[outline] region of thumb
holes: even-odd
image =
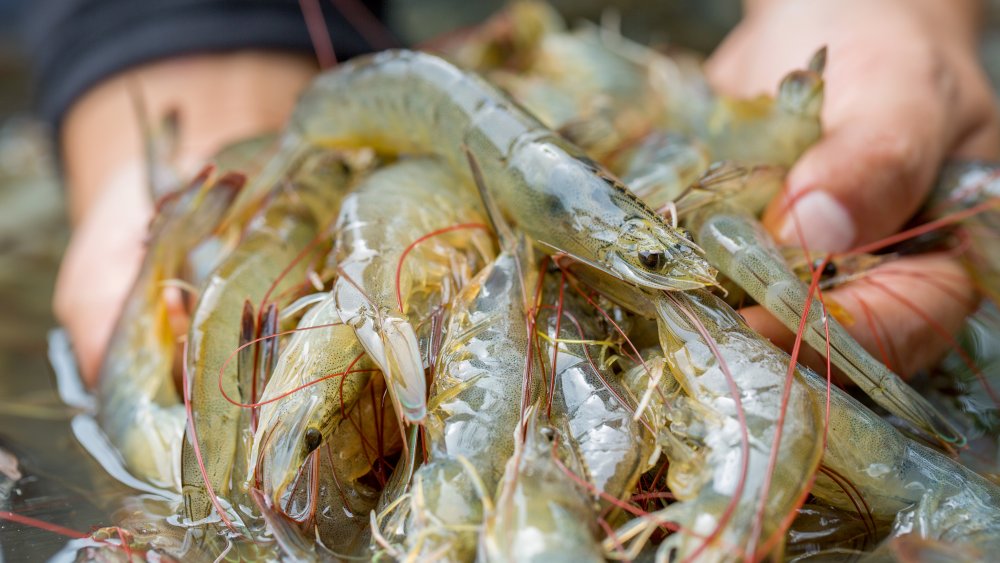
[[[848,123],[831,131],[801,158],[789,175],[784,192],[772,201],[764,217],[765,224],[781,243],[807,246],[811,250],[836,252],[895,233],[916,212],[929,189],[935,168],[941,157],[939,148],[913,127],[902,129],[869,124]]]

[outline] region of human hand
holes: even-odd
[[[992,91],[979,65],[975,49],[977,4],[972,0],[747,0],[745,18],[710,59],[707,69],[711,83],[725,94],[746,97],[773,90],[785,72],[802,66],[819,46],[828,46],[823,138],[801,158],[788,175],[785,192],[774,201],[765,214],[765,224],[781,244],[804,244],[817,256],[871,242],[899,231],[925,199],[943,160],[950,157],[996,159],[1000,154],[1000,134]],[[914,272],[902,291],[907,304],[870,282],[859,281],[844,289],[842,304],[855,319],[879,318],[890,330],[880,339],[865,321],[846,327],[868,350],[880,356],[880,349],[895,348],[905,360],[895,369],[909,374],[934,362],[951,345],[940,333],[954,334],[976,302],[972,284],[955,260],[940,255],[933,258],[912,258],[897,262],[897,269]],[[752,325],[777,341],[788,341],[788,332],[757,308],[743,311]],[[886,284],[904,283],[899,278]]]
[[[215,55],[201,55],[161,61],[127,71],[95,87],[72,106],[63,123],[61,141],[70,212],[74,231],[60,269],[52,306],[57,318],[69,333],[85,384],[94,387],[108,341],[145,254],[144,243],[153,208],[148,194],[142,136],[132,97],[141,94],[152,121],[167,111],[177,111],[180,117],[180,135],[176,152],[180,176],[194,174],[209,157],[228,142],[282,128],[300,93],[317,69],[308,56],[250,51]],[[177,290],[166,288],[164,296],[175,332],[184,333],[184,302]]]

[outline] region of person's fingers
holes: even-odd
[[[901,375],[907,376],[932,365],[955,346],[954,338],[967,316],[975,310],[978,300],[968,275],[956,259],[946,254],[931,254],[903,258],[875,269],[865,277],[828,292],[824,296],[845,310],[853,321],[844,324],[848,332],[868,351]],[[791,350],[795,336],[761,307],[755,306],[740,310],[750,325],[783,349]],[[804,347],[799,360],[824,374],[825,360],[814,351]]]
[[[773,200],[764,216],[764,222],[780,243],[802,246],[817,252],[846,250],[859,243],[873,241],[896,232],[918,208],[929,187],[934,167],[930,162],[938,162],[941,156],[936,144],[926,139],[937,132],[893,131],[892,125],[877,125],[869,129],[863,122],[848,124],[832,131],[804,155],[789,174],[784,192]]]
[[[53,302],[54,313],[69,334],[77,357],[82,378],[89,387],[95,384],[104,353],[125,298],[137,274],[145,250],[143,242],[151,214],[150,204],[142,188],[143,174],[141,166],[124,170],[98,198],[92,209],[75,231],[60,267]]]
[[[949,148],[947,156],[951,158],[997,160],[1000,156],[1000,118],[995,100],[995,92],[989,84],[989,80],[975,56],[970,55],[966,57],[958,57],[955,74],[961,84],[953,89],[953,97],[951,106],[955,107],[952,135],[955,139]]]
[[[774,201],[765,215],[765,222],[781,242],[793,244],[804,241],[810,249],[836,251],[882,238],[898,230],[915,213],[927,195],[941,162],[958,147],[965,153],[989,158],[995,155],[998,142],[995,111],[983,78],[974,63],[955,53],[941,53],[931,49],[899,47],[896,52],[865,58],[852,51],[831,51],[826,86],[827,97],[823,117],[826,130],[822,139],[805,153],[789,174],[785,192]],[[898,61],[890,76],[878,67],[886,60]]]

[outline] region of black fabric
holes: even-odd
[[[201,52],[217,52],[251,48],[311,52],[313,47],[298,0],[38,0],[26,8],[25,37],[30,54],[35,60],[38,110],[44,118],[58,128],[59,121],[72,102],[101,79],[134,65],[166,57]],[[376,49],[354,27],[329,0],[318,0],[337,56],[342,60]],[[348,6],[356,5],[382,21],[384,9],[384,0],[345,0],[336,4]]]

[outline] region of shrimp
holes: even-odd
[[[744,197],[759,201],[766,201],[768,189],[755,185],[752,175],[735,174],[719,181],[746,183],[743,188],[730,191],[733,195],[691,213],[685,220],[698,242],[716,266],[791,330],[798,330],[807,304],[811,304],[805,326],[804,340],[817,351],[825,354],[829,330],[829,359],[877,403],[921,430],[947,442],[960,443],[964,441],[961,432],[930,403],[855,341],[837,320],[825,315],[823,307],[815,297],[810,300],[807,287],[788,266],[770,238],[752,215],[755,206],[739,201]]]
[[[276,503],[291,484],[308,457],[330,439],[347,409],[352,407],[371,378],[373,366],[351,328],[340,323],[333,294],[328,293],[325,298],[308,311],[280,355],[275,369],[262,394],[260,415],[250,454],[255,473],[247,476],[247,486],[260,489]],[[325,377],[321,381],[301,390],[302,386]]]
[[[239,428],[240,408],[225,399],[241,398],[244,403],[251,402],[256,398],[241,396],[237,383],[236,363],[226,361],[239,344],[240,315],[245,301],[259,302],[269,296],[279,297],[299,284],[316,253],[316,246],[309,246],[329,221],[345,184],[343,165],[331,152],[316,152],[306,160],[301,169],[292,177],[293,189],[279,192],[260,217],[249,225],[247,234],[230,256],[219,265],[202,292],[193,314],[188,340],[189,350],[186,368],[191,375],[192,416],[182,452],[182,478],[186,516],[192,520],[199,520],[209,516],[212,506],[204,479],[216,494],[239,493],[239,488],[232,488],[230,480],[238,442],[244,439]],[[201,474],[199,456],[193,443],[192,427],[198,437],[197,444],[205,469],[205,477]]]
[[[368,546],[368,515],[375,507],[379,497],[378,484],[372,475],[374,468],[373,458],[366,444],[370,442],[384,444],[389,454],[396,452],[400,444],[395,424],[381,425],[375,422],[383,412],[378,400],[384,396],[384,383],[380,377],[372,377],[356,402],[344,409],[346,415],[338,421],[330,436],[309,455],[294,484],[281,498],[268,503],[284,507],[283,511],[298,524],[297,530],[288,530],[287,536],[293,540],[304,532],[310,537],[304,541],[309,544],[316,543],[317,552],[340,557],[361,556]],[[387,412],[392,417],[391,406]]]
[[[491,80],[503,88],[546,126],[561,132],[600,161],[648,130],[652,124],[660,120],[663,106],[659,99],[659,92],[652,87],[646,56],[635,56],[628,48],[620,48],[626,41],[612,32],[587,24],[571,32],[552,32],[544,36],[533,55],[529,66],[514,73],[499,71],[488,74]]]
[[[822,464],[851,484],[863,499],[873,518],[880,521],[895,521],[890,537],[911,534],[919,538],[947,542],[979,549],[983,554],[995,552],[1000,546],[1000,487],[948,457],[906,437],[890,424],[836,387],[831,390],[829,434]],[[856,507],[836,482],[824,475],[819,475],[812,491],[813,495],[839,508],[852,511]],[[826,384],[816,376],[805,379],[813,395],[826,394]]]
[[[213,232],[226,208],[243,182],[242,176],[227,175],[214,182],[205,170],[179,197],[167,199],[152,223],[147,253],[140,272],[126,301],[109,343],[100,371],[97,393],[99,400],[98,420],[101,426],[122,457],[128,470],[138,478],[169,490],[180,491],[179,463],[184,424],[184,410],[171,377],[176,337],[170,329],[162,296],[162,283],[179,275],[188,251]]]
[[[876,521],[896,520],[894,535],[914,534],[924,539],[945,541],[980,547],[986,554],[1000,546],[1000,487],[944,455],[906,437],[889,423],[837,387],[828,387],[825,379],[805,367],[799,366],[804,377],[794,379],[795,386],[811,395],[816,402],[829,400],[829,421],[821,465],[851,484],[864,500],[865,505]],[[706,316],[710,314],[716,322],[731,327],[732,333],[757,340],[762,347],[767,342],[751,330],[738,314],[718,299],[706,295],[703,304]],[[825,473],[820,473],[810,493],[837,508],[854,511],[856,507],[843,488]]]
[[[524,422],[516,429],[514,454],[507,463],[494,510],[487,509],[479,549],[479,561],[537,561],[594,562],[603,561],[601,546],[597,539],[596,521],[590,495],[568,478],[560,464],[569,463],[571,470],[577,469],[569,462],[559,462],[555,456],[564,457],[567,437],[538,420],[540,414],[536,405],[525,414]]]
[[[515,0],[508,3],[506,7],[476,28],[474,34],[443,41],[431,46],[428,50],[463,67],[483,73],[502,68],[512,68],[523,69],[533,61],[542,42],[548,35],[565,30],[565,21],[548,2],[532,0]]]
[[[677,200],[689,186],[696,183],[710,167],[710,154],[704,145],[680,134],[654,131],[642,139],[635,148],[622,154],[612,165],[612,170],[620,170],[625,184],[654,209],[661,209]]]
[[[438,58],[410,51],[390,51],[355,59],[319,77],[304,94],[293,115],[280,154],[262,174],[263,179],[273,178],[285,168],[285,159],[310,143],[335,147],[371,146],[378,151],[393,153],[436,153],[456,169],[470,175],[470,160],[492,184],[482,192],[491,218],[504,218],[543,246],[567,254],[634,284],[652,288],[683,290],[714,284],[714,269],[702,259],[697,248],[679,231],[674,230],[611,175],[567,141],[548,130],[485,81]]]
[[[426,414],[426,386],[420,342],[414,326],[427,318],[433,309],[447,304],[458,289],[478,266],[479,256],[489,257],[493,252],[487,231],[473,229],[428,239],[413,248],[409,246],[426,234],[457,225],[482,225],[485,220],[475,191],[463,185],[464,179],[434,158],[415,158],[403,160],[376,171],[358,185],[343,203],[336,226],[337,238],[334,255],[338,276],[332,292],[341,321],[354,329],[359,341],[384,374],[401,417],[410,422],[420,422]]]
[[[649,469],[654,450],[654,437],[633,417],[634,406],[625,402],[626,393],[618,377],[602,361],[599,345],[588,345],[587,341],[607,335],[608,330],[602,330],[587,303],[571,290],[558,291],[562,281],[558,275],[549,275],[546,286],[546,302],[550,305],[540,313],[538,323],[540,332],[549,344],[541,356],[555,366],[551,370],[551,421],[567,434],[569,448],[583,470],[583,478],[594,488],[596,501],[603,495],[618,498],[627,497],[634,488],[641,474]]]
[[[952,542],[979,548],[988,553],[1000,543],[1000,487],[944,455],[907,438],[890,424],[837,387],[828,387],[826,380],[806,367],[799,366],[788,391],[790,397],[805,393],[816,406],[829,399],[829,416],[825,440],[816,440],[820,428],[818,421],[809,435],[814,445],[822,445],[822,466],[851,484],[864,500],[865,505],[877,521],[896,520],[894,535],[913,533],[923,539]],[[767,351],[781,363],[787,364],[788,357],[748,327],[743,319],[719,298],[701,291],[666,296],[674,302],[683,302],[703,323],[725,354],[726,341],[744,341],[752,350]],[[817,475],[810,494],[837,508],[854,511],[857,507],[841,486],[825,473]],[[790,471],[800,462],[787,462],[776,464],[777,471]],[[671,314],[679,323],[687,316],[675,309]],[[774,474],[773,483],[787,483],[786,479]],[[662,315],[666,312],[661,298],[656,310]],[[784,449],[790,436],[787,428],[781,444]],[[760,356],[748,354],[743,361],[759,360]],[[789,402],[788,417],[792,414],[793,403]],[[684,334],[673,329],[673,336]],[[768,502],[776,502],[773,493]]]
[[[800,155],[820,138],[822,130],[820,119],[824,86],[822,75],[826,58],[826,49],[822,48],[811,58],[807,69],[792,71],[781,81],[776,97],[762,96],[751,99],[738,99],[718,98],[710,106],[708,115],[702,116],[694,126],[694,136],[707,144],[714,160],[733,160],[752,165],[762,164],[789,167],[797,161]]]
[[[483,504],[478,495],[484,494],[491,498],[503,474],[503,465],[514,451],[514,430],[518,424],[523,405],[536,394],[539,379],[536,375],[526,381],[536,363],[532,357],[526,320],[533,303],[537,270],[528,245],[501,253],[496,260],[474,278],[456,298],[431,389],[430,409],[424,426],[428,460],[414,475],[413,498],[407,523],[407,542],[410,553],[426,555],[445,551],[452,560],[472,560],[476,549],[476,528],[482,524]]]
[[[923,218],[933,220],[941,219],[949,214],[973,209],[990,203],[1000,196],[1000,164],[974,161],[953,161],[945,164],[926,204],[920,214]],[[980,290],[995,302],[1000,302],[1000,253],[997,249],[995,238],[997,230],[997,211],[995,208],[966,218],[962,222],[971,244],[967,257],[966,263],[978,283]]]
[[[650,295],[645,308],[654,307],[664,358],[669,369],[659,382],[644,370],[633,370],[626,382],[635,397],[646,396],[639,404],[648,403],[658,442],[669,460],[668,483],[678,501],[664,509],[636,519],[618,530],[616,542],[640,536],[631,549],[638,549],[657,525],[674,521],[680,529],[659,546],[657,560],[673,559],[716,561],[759,558],[775,550],[774,545],[764,540],[777,531],[781,522],[795,507],[808,489],[822,453],[822,442],[816,439],[822,421],[818,402],[798,382],[804,377],[800,369],[789,374],[787,356],[765,340],[747,331],[715,310],[729,307],[706,291]],[[641,307],[644,297],[634,294],[622,300],[629,309]],[[620,299],[624,291],[611,289],[608,296]],[[614,546],[605,541],[607,551]]]

